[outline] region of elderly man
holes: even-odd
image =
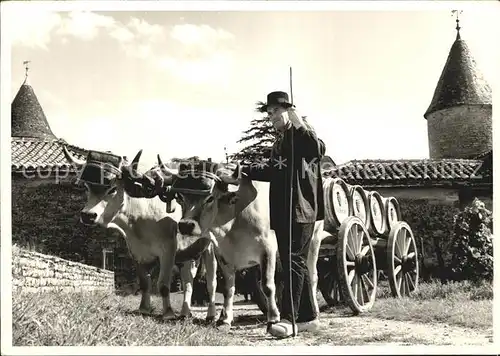
[[[247,174],[251,179],[270,182],[270,219],[271,227],[276,233],[280,257],[283,265],[284,274],[288,274],[290,263],[292,267],[292,286],[288,277],[284,278],[285,282],[282,305],[281,322],[268,326],[268,332],[279,339],[293,335],[292,318],[295,318],[297,328],[296,332],[316,330],[319,326],[319,320],[314,308],[309,276],[306,263],[309,244],[312,238],[315,222],[324,219],[323,191],[320,167],[320,161],[325,152],[325,145],[317,136],[312,127],[295,112],[295,106],[289,102],[287,92],[276,91],[268,94],[266,103],[262,109],[268,116],[279,135],[272,149],[271,158],[267,166],[257,165],[243,168],[243,172]],[[291,262],[289,258],[290,238],[290,225],[292,230],[291,253]],[[296,315],[292,315],[292,303],[290,290],[293,294],[293,306]]]

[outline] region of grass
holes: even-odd
[[[485,282],[478,285],[467,282],[441,284],[440,282],[420,283],[418,290],[409,298],[396,299],[391,296],[388,285],[380,281],[377,298],[371,311],[365,315],[383,319],[406,321],[416,321],[426,323],[437,322],[464,327],[482,329],[491,328],[493,323],[493,284]]]
[[[219,333],[213,326],[197,325],[190,321],[163,322],[154,317],[138,315],[134,312],[138,307],[138,297],[122,297],[110,294],[96,293],[73,293],[55,292],[35,295],[31,294],[17,294],[13,296],[13,346],[20,346],[127,346],[157,346],[161,345],[206,346],[230,345],[233,341],[230,336],[224,333]],[[152,298],[158,314],[161,309],[159,298]],[[174,305],[176,311],[180,306]]]
[[[158,346],[162,345],[209,346],[242,345],[249,342],[234,334],[218,331],[215,327],[190,320],[171,322],[163,322],[154,317],[135,314],[141,296],[120,296],[112,294],[94,293],[76,293],[52,292],[36,294],[19,293],[13,295],[13,346],[135,346]],[[384,282],[380,282],[377,299],[371,311],[359,316],[390,320],[411,321],[426,323],[441,323],[477,329],[492,328],[493,289],[491,284],[474,285],[469,283],[451,283],[443,286],[438,282],[420,284],[418,292],[410,298],[398,299],[392,298],[388,285]],[[391,333],[381,330],[377,333],[366,334],[355,332],[344,339],[335,337],[330,329],[324,336],[317,335],[324,342],[329,338],[336,339],[335,344],[361,344],[369,342],[381,342],[392,339]],[[174,310],[180,310],[182,293],[175,293],[171,295]],[[161,312],[161,299],[155,295],[152,300],[156,315]],[[407,340],[398,340],[409,344],[422,341],[415,336],[408,335]],[[337,322],[334,315],[331,323],[338,328]],[[239,315],[236,320],[244,320],[244,315]],[[335,332],[345,332],[344,327]],[[339,314],[337,307],[332,314]],[[332,310],[327,310],[322,313],[329,314]],[[222,296],[217,294],[218,302]],[[315,342],[310,339],[303,342]]]

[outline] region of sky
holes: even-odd
[[[328,153],[337,164],[354,159],[428,158],[427,123],[423,115],[430,103],[436,85],[456,35],[455,20],[451,13],[454,3],[438,9],[372,11],[199,11],[90,11],[52,12],[28,7],[9,16],[7,20],[11,41],[11,103],[25,77],[23,61],[30,60],[29,80],[42,106],[54,134],[70,143],[87,149],[104,150],[131,157],[142,148],[144,166],[154,164],[158,152],[165,158],[197,156],[220,161],[224,159],[224,145],[231,154],[242,147],[236,142],[258,114],[254,112],[256,101],[265,101],[267,93],[277,90],[289,91],[289,66],[293,67],[293,99],[299,113],[306,116],[326,145]],[[496,13],[478,8],[465,10],[460,16],[461,36],[467,42],[479,66],[491,85],[500,57],[493,47]]]

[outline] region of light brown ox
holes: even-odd
[[[143,150],[140,150],[129,166],[125,160],[119,169],[106,173],[109,184],[104,185],[84,183],[87,189],[87,201],[80,215],[80,221],[87,225],[98,225],[118,231],[124,238],[135,263],[142,294],[139,311],[144,314],[150,314],[152,310],[151,303],[151,280],[150,271],[152,263],[159,258],[160,270],[158,281],[158,289],[163,299],[163,312],[162,317],[167,320],[177,318],[170,303],[170,288],[174,263],[182,263],[181,272],[181,279],[183,280],[184,298],[181,317],[190,316],[190,306],[192,291],[192,282],[197,266],[196,261],[205,249],[204,257],[210,255],[211,248],[207,248],[207,242],[200,240],[194,248],[192,244],[189,249],[183,249],[178,243],[177,223],[182,215],[182,209],[176,202],[172,202],[170,214],[165,207],[165,203],[158,198],[144,199],[144,192],[141,185],[146,176],[133,175]],[[69,161],[77,167],[77,172],[86,168],[87,162],[75,159],[64,146],[64,154]],[[207,319],[215,319],[215,309],[207,313]]]
[[[259,264],[261,269],[263,291],[267,299],[267,318],[268,324],[279,320],[279,311],[276,304],[275,272],[277,253],[277,243],[274,231],[270,229],[269,212],[269,183],[251,180],[241,173],[238,165],[233,173],[220,169],[214,174],[205,174],[194,179],[183,179],[187,176],[177,176],[163,166],[158,156],[161,169],[155,172],[155,177],[164,186],[172,185],[169,192],[174,192],[182,207],[183,215],[178,224],[179,231],[183,238],[197,241],[209,238],[215,248],[215,253],[225,279],[224,305],[218,323],[230,327],[233,320],[233,306],[235,271]],[[321,241],[329,234],[323,230],[323,221],[317,221],[307,261],[312,282],[313,296],[316,297],[317,283],[317,274],[316,265]],[[216,276],[212,267],[206,274],[210,304],[214,303]],[[208,189],[208,194],[195,194],[201,180]],[[318,304],[315,297],[315,308],[319,312]]]

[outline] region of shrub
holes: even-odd
[[[412,230],[417,243],[417,247],[421,263],[420,267],[421,271],[421,276],[428,281],[432,277],[437,277],[443,280],[447,279],[447,269],[446,267],[451,259],[450,248],[452,237],[454,215],[460,212],[458,208],[449,204],[430,204],[428,200],[424,199],[409,199],[397,198],[401,208],[402,219],[408,223]]]
[[[472,204],[456,215],[454,221],[454,238],[452,242],[451,251],[452,257],[450,265],[450,269],[455,280],[467,280],[474,281],[487,280],[491,281],[493,277],[493,252],[492,229],[492,212],[485,208],[485,204],[476,198]]]

